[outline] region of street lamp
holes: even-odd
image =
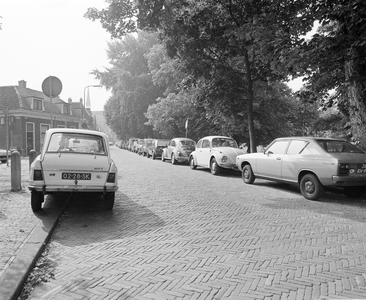
[[[100,85],[89,85],[85,87],[84,90],[83,106],[82,115],[82,119],[84,119],[85,102],[85,92],[87,88],[92,87],[103,87]]]

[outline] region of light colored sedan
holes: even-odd
[[[236,163],[238,167],[242,172],[243,181],[248,184],[252,184],[256,178],[278,181],[296,184],[300,185],[300,191],[305,198],[312,200],[318,200],[322,195],[325,187],[343,187],[344,194],[350,197],[360,197],[365,192],[366,182],[366,154],[361,150],[355,146],[343,140],[314,137],[288,137],[275,139],[262,153],[243,154],[236,158]]]
[[[198,141],[196,146],[196,150],[190,154],[189,162],[191,169],[196,169],[197,167],[210,168],[212,175],[218,175],[222,168],[227,169],[238,170],[235,162],[237,156],[244,153],[243,149],[239,149],[237,144],[235,140],[230,137],[224,136],[207,136]]]
[[[29,189],[31,192],[31,204],[33,211],[41,210],[44,199],[44,195],[61,192],[91,192],[103,195],[104,204],[107,210],[112,210],[114,203],[115,193],[118,189],[117,168],[110,155],[108,137],[105,133],[88,130],[58,128],[48,130],[45,135],[44,144],[41,154],[32,162],[29,178]]]
[[[188,163],[189,155],[195,150],[196,144],[192,139],[186,138],[172,138],[174,139],[170,140],[168,144],[163,150],[161,158],[163,162],[166,160],[171,160],[172,165],[173,164],[180,163]]]

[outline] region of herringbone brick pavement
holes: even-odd
[[[120,149],[113,149],[113,156],[120,170],[120,190],[117,194],[115,209],[111,212],[103,211],[98,198],[87,196],[78,196],[73,199],[49,245],[48,259],[57,265],[54,271],[55,279],[36,288],[29,299],[297,299],[366,299],[366,203],[362,200],[354,200],[331,192],[320,201],[310,201],[303,198],[297,188],[258,180],[254,185],[245,185],[238,174],[228,173],[218,176],[212,176],[209,171],[200,169],[194,171],[184,165],[173,166],[168,162],[154,161]]]

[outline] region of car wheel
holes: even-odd
[[[251,166],[248,164],[246,165],[245,165],[242,171],[242,178],[245,184],[251,184],[255,181],[255,177],[252,170]]]
[[[360,198],[365,192],[365,187],[361,186],[354,186],[352,187],[344,187],[343,190],[343,194],[351,198]]]
[[[316,176],[312,174],[306,174],[301,178],[300,185],[300,189],[301,193],[306,199],[313,200],[317,200],[322,196],[324,191],[323,187]]]
[[[212,174],[214,175],[218,175],[220,173],[221,169],[217,162],[215,158],[212,158],[210,164],[210,169]]]
[[[44,195],[42,193],[34,191],[32,191],[31,194],[31,207],[33,211],[40,211],[42,208],[42,204],[44,200]]]
[[[156,155],[155,152],[153,152],[152,157],[153,161],[154,160],[156,159]]]
[[[194,159],[195,158],[191,157],[190,156],[189,165],[192,170],[194,170],[198,167],[195,165]]]
[[[177,161],[176,161],[174,153],[173,155],[172,153],[171,162],[173,165],[176,165]]]
[[[115,197],[115,192],[107,192],[106,195],[105,194],[103,198],[104,202],[104,206],[106,210],[112,210],[114,205]]]
[[[1,163],[6,163],[8,161],[4,160],[1,160]]]
[[[165,162],[164,154],[163,152],[161,158],[162,162]]]
[[[148,152],[146,156],[148,159],[150,156]]]

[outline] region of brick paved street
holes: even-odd
[[[207,169],[192,170],[186,165],[173,165],[169,162],[154,161],[114,147],[112,155],[119,168],[120,189],[116,196],[115,208],[112,213],[104,211],[98,199],[86,195],[72,199],[55,232],[49,246],[48,259],[55,264],[54,279],[37,287],[29,299],[297,299],[366,299],[366,204],[364,200],[355,200],[329,192],[321,201],[310,201],[303,198],[297,188],[265,181],[257,181],[252,185],[245,185],[239,175],[229,173],[214,177]]]

